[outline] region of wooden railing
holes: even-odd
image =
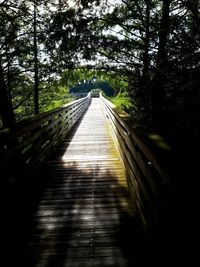
[[[80,99],[86,97],[88,93],[70,93],[70,95],[76,99]]]
[[[37,167],[54,151],[56,147],[66,134],[80,117],[89,105],[91,97],[89,93],[88,96],[51,111],[41,114],[30,119],[19,122],[16,126],[15,132],[11,132],[7,129],[0,131],[0,158],[1,180],[1,185],[11,183],[21,176],[21,177],[25,174],[31,172]]]
[[[152,227],[155,228],[158,226],[164,227],[166,216],[169,215],[170,209],[170,204],[175,196],[175,193],[169,177],[160,160],[161,157],[155,151],[155,149],[150,149],[151,146],[141,138],[136,129],[137,127],[134,128],[134,124],[128,114],[124,112],[120,113],[115,106],[101,95],[102,103],[104,108],[104,112],[108,120],[111,131],[122,160],[126,174],[130,192],[133,200],[135,204],[146,234],[152,233]],[[160,155],[165,153],[167,151],[159,151]],[[165,148],[169,152],[169,148],[166,144]]]

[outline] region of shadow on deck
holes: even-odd
[[[53,266],[59,267],[70,266],[133,266],[133,262],[141,261],[142,243],[142,231],[136,217],[134,207],[132,206],[125,179],[123,172],[117,161],[104,159],[91,161],[84,160],[80,163],[74,161],[66,163],[62,160],[64,154],[71,142],[64,141],[58,149],[58,153],[51,157],[44,168],[39,173],[35,173],[30,177],[26,177],[16,184],[5,194],[4,199],[6,206],[6,210],[4,214],[6,239],[5,244],[6,256],[5,263],[9,266],[29,267],[38,266],[42,267]],[[83,117],[72,132],[67,136],[67,140],[73,140],[74,136],[83,120]],[[103,148],[99,147],[100,152]],[[104,140],[103,144],[108,141]]]
[[[55,166],[45,169],[27,185],[21,185],[8,196],[6,220],[8,245],[7,249],[8,255],[7,260],[8,266],[22,266],[26,267],[39,266],[54,266],[58,267],[71,266],[130,266],[142,260],[143,249],[142,248],[143,242],[141,229],[134,215],[134,208],[128,203],[129,195],[126,188],[121,185],[117,180],[113,170],[110,171],[105,167],[102,175],[102,167],[94,166],[93,170],[86,168],[81,168],[74,165],[70,167],[59,166],[55,177]]]
[[[153,264],[157,266],[169,266],[170,263],[182,263],[186,252],[184,236],[177,242],[180,236],[166,240],[157,240],[151,244],[146,241],[134,207],[130,197],[123,172],[117,160],[104,158],[100,160],[96,158],[92,161],[86,158],[81,161],[77,160],[65,162],[63,156],[73,141],[79,127],[83,122],[84,116],[59,147],[57,151],[40,171],[33,174],[29,177],[25,177],[3,194],[6,209],[2,212],[4,225],[3,230],[4,257],[5,255],[4,266],[9,267],[13,266],[22,267],[82,267],[97,266],[102,267],[113,266],[126,267],[141,266]],[[97,153],[104,150],[104,146],[108,146],[110,141],[102,137]],[[96,146],[92,138],[87,146]]]

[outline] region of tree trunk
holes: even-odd
[[[162,16],[160,25],[159,38],[158,54],[158,58],[157,65],[159,67],[163,66],[167,61],[166,48],[168,35],[169,29],[169,16],[170,6],[171,0],[163,0]]]
[[[150,34],[150,9],[149,0],[144,1],[146,2],[146,13],[145,30],[145,36],[144,49],[143,66],[143,76],[145,77],[147,75],[149,68],[149,50]]]
[[[190,12],[191,12],[192,18],[192,26],[191,28],[193,37],[195,40],[199,40],[200,30],[200,20],[199,11],[200,5],[199,0],[191,0],[191,1],[187,3],[187,7]]]
[[[34,0],[34,105],[35,115],[39,114],[39,86],[38,69],[38,54],[37,37],[37,5],[36,0]]]
[[[7,54],[7,60],[8,64],[7,69],[7,90],[9,101],[12,102],[12,98],[11,85],[10,68],[11,67],[10,62],[9,56]]]
[[[153,81],[152,102],[152,114],[154,126],[158,129],[162,123],[163,119],[162,117],[163,113],[163,101],[165,93],[164,94],[164,89],[167,76],[167,66],[168,62],[166,49],[169,29],[169,18],[170,6],[171,0],[163,0],[162,9],[162,14],[160,23],[159,36],[158,52],[157,57],[156,71],[155,74]]]
[[[13,129],[15,126],[16,120],[15,122],[15,117],[12,105],[12,103],[9,99],[7,92],[7,90],[4,78],[3,69],[0,61],[0,113],[2,121],[3,127]]]

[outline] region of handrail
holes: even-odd
[[[169,176],[165,171],[159,159],[159,158],[153,150],[149,148],[147,144],[134,128],[130,124],[126,122],[127,117],[131,117],[126,113],[120,114],[115,106],[109,101],[101,95],[101,98],[105,114],[109,123],[112,134],[117,148],[120,154],[124,167],[131,196],[135,204],[146,233],[150,232],[150,228],[160,224],[160,220],[164,220],[164,213],[168,213],[169,206],[168,205],[175,195]]]
[[[46,112],[34,117],[17,123],[15,130],[15,132],[10,132],[7,128],[0,132],[0,167],[4,177],[5,178],[0,181],[6,185],[14,181],[19,175],[21,176],[32,171],[42,163],[56,147],[66,134],[80,117],[89,105],[91,98],[90,92],[86,97],[72,102],[62,107]]]

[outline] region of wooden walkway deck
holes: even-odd
[[[137,260],[141,262],[141,242],[140,229],[137,223],[134,207],[132,206],[122,165],[118,153],[115,148],[101,105],[100,98],[93,98],[88,110],[83,117],[76,125],[60,146],[56,154],[48,162],[48,178],[31,215],[29,232],[26,245],[23,250],[19,266],[34,267],[72,267],[97,266],[101,267],[110,266],[120,267],[135,266]]]

